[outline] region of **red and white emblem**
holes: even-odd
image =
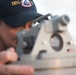
[[[32,5],[30,1],[28,0],[21,0],[21,5],[25,7],[31,7]]]

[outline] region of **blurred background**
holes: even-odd
[[[35,4],[36,4],[37,10],[38,12],[44,14],[44,15],[48,13],[51,13],[53,15],[59,15],[60,16],[65,14],[69,16],[70,20],[70,23],[68,25],[68,30],[72,38],[76,45],[76,7],[75,9],[76,5],[76,0],[34,0]]]

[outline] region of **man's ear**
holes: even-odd
[[[1,19],[0,22],[0,32],[2,29],[3,21]]]
[[[0,33],[1,35],[1,30],[2,20],[0,18]]]
[[[0,34],[1,34],[3,23],[2,19],[1,21],[0,19]]]
[[[2,22],[1,18],[0,21],[0,27],[2,23]]]
[[[1,25],[1,21],[0,19],[0,23]]]

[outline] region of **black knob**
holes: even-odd
[[[64,15],[60,17],[60,23],[63,25],[67,25],[70,21],[69,17],[66,15]]]

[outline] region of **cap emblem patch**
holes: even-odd
[[[31,7],[32,5],[30,1],[28,0],[21,0],[21,5],[25,7]]]

